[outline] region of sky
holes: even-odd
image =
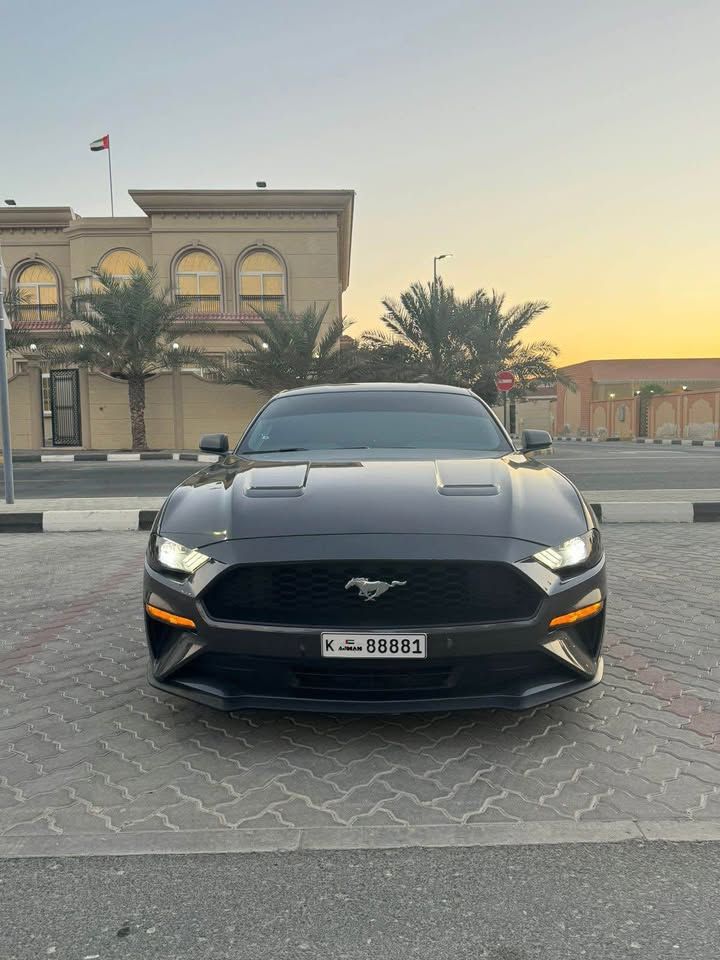
[[[108,214],[105,155],[88,151],[89,141],[111,132],[117,214],[139,215],[126,190],[134,188],[250,188],[261,178],[272,188],[350,188],[356,191],[351,279],[342,304],[355,333],[378,326],[382,298],[396,296],[413,281],[431,279],[433,255],[453,253],[440,264],[444,280],[463,296],[481,287],[506,292],[509,303],[544,299],[551,307],[532,327],[528,338],[553,340],[564,364],[596,358],[720,356],[720,4],[715,0],[371,0],[360,3],[343,0],[126,0],[121,4],[35,0],[30,21],[26,5],[0,0],[3,41],[3,135],[0,150],[0,194],[24,205],[69,205],[85,216]]]

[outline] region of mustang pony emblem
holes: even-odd
[[[373,581],[363,578],[357,577],[349,580],[345,587],[346,590],[354,586],[358,588],[360,596],[367,601],[372,601],[386,592],[393,587],[406,585],[407,581],[395,581],[389,582],[377,580]]]

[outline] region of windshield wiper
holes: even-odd
[[[308,448],[300,447],[289,447],[285,448],[266,449],[256,450],[240,451],[247,455],[271,453],[300,452],[307,451]]]

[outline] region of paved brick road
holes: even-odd
[[[650,820],[720,818],[720,617],[717,606],[720,567],[715,526],[626,526],[605,530],[612,567],[606,681],[587,695],[525,713],[494,712],[372,718],[270,714],[226,715],[154,693],[144,683],[145,655],[140,612],[140,566],[145,540],[142,534],[13,535],[0,538],[3,582],[0,605],[0,836],[19,837],[249,827],[462,824],[527,821]]]

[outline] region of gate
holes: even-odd
[[[649,410],[650,398],[642,396],[638,398],[638,425],[637,436],[643,438],[648,437],[649,429]]]
[[[76,368],[67,370],[50,370],[49,379],[50,407],[52,427],[52,446],[80,446],[82,441],[81,432],[79,378],[79,372]]]

